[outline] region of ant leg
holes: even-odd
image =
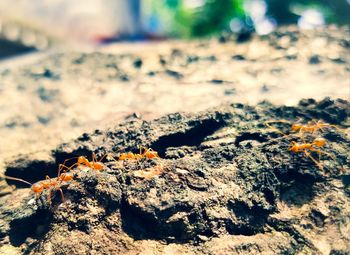
[[[64,161],[63,164],[67,164],[65,163],[68,162],[74,159],[78,159],[82,156],[78,156],[70,158],[69,158]]]
[[[142,156],[146,155],[146,154],[152,150],[153,149],[149,148],[144,147],[144,153],[143,151]]]
[[[76,159],[80,157],[72,157],[67,159],[63,162],[64,165],[69,161],[73,159]]]
[[[94,163],[98,162],[97,159],[96,155],[93,151],[92,154],[92,162]]]
[[[135,158],[137,161],[143,157],[144,157],[145,153],[147,152],[147,148],[143,146],[139,146],[139,154],[135,154]],[[143,151],[145,152],[142,152]]]
[[[329,124],[324,122],[320,120],[316,123],[316,125],[320,130],[324,131],[324,128],[335,128],[337,131],[342,132],[344,131],[336,125]]]
[[[320,163],[321,161],[321,151],[319,149],[316,151],[318,154],[318,159]]]
[[[344,131],[342,129],[335,125],[330,125],[330,124],[327,126],[335,128],[337,131],[343,133]]]
[[[310,158],[320,169],[323,169],[323,167],[320,163],[320,162],[317,161],[309,152],[305,150],[304,152],[306,156]]]
[[[115,161],[119,161],[111,154],[113,153],[106,153],[107,156],[106,157],[107,160],[112,161],[112,160]]]
[[[301,131],[298,133],[302,135],[300,135],[300,139],[301,139],[303,144],[306,144],[306,141],[304,137],[304,133]]]
[[[104,159],[109,155],[109,153],[105,153],[98,161],[97,158],[97,157],[95,153],[93,151],[92,156],[92,162],[94,163],[98,163],[102,161]]]
[[[63,169],[68,170],[70,170],[70,167],[67,167],[67,166],[63,164],[59,164],[58,169],[58,177],[60,175],[63,170]]]
[[[298,150],[294,150],[293,147],[297,145],[297,142],[293,141],[290,143],[289,149],[288,147],[288,150],[296,152],[300,151]]]
[[[59,164],[58,175],[58,177],[63,169],[64,169],[68,171],[72,170],[74,168],[72,167],[78,166],[81,164],[77,162],[72,165],[69,167],[66,166],[65,163],[67,160],[62,164]]]
[[[308,121],[307,125],[309,126],[313,125],[317,125],[320,121],[320,120],[313,119],[309,121]]]
[[[46,174],[45,178],[48,182],[49,180],[50,186],[52,183],[52,179],[47,175]]]
[[[35,193],[35,199],[38,200],[40,196],[41,192],[39,193]]]
[[[334,161],[340,165],[341,169],[340,171],[343,173],[345,173],[345,170],[343,165],[338,161],[334,155],[320,150],[318,150],[318,153],[326,155],[333,159]]]
[[[289,121],[281,120],[277,121],[268,121],[264,123],[267,127],[273,130],[282,135],[284,136],[282,137],[286,137],[291,136],[284,133],[275,127],[269,124],[272,123],[280,122],[283,123],[290,123]]]
[[[48,188],[47,201],[48,203],[51,207],[52,202],[51,201],[51,194],[52,196],[51,191],[51,187],[49,190]]]
[[[110,153],[106,153],[97,161],[100,162],[106,158],[111,157],[114,159],[111,155],[110,157]]]
[[[302,123],[303,119],[304,118],[300,117],[296,120],[296,123]]]
[[[157,151],[155,151],[151,148],[150,147],[147,151],[148,156],[146,157],[151,158],[160,158]]]
[[[320,155],[322,154],[328,156],[334,160],[335,161],[337,161],[336,157],[333,155],[329,153],[322,151],[318,149],[318,150],[315,151]]]
[[[65,201],[64,195],[62,189],[61,188],[57,188],[58,191],[60,192],[61,198],[62,203],[66,202]]]
[[[95,153],[93,153],[92,158],[92,162],[89,163],[91,169],[92,167],[92,169],[97,171],[101,170],[104,170],[105,168],[105,164],[101,162],[108,156],[109,156],[109,153],[105,153],[98,161]]]
[[[81,163],[76,163],[74,164],[69,167],[65,166],[66,165],[60,164],[59,167],[58,175],[59,177],[61,173],[63,170],[67,170],[65,171],[68,172],[74,168],[75,166],[79,166],[80,164]]]
[[[148,152],[152,152],[154,150],[152,148],[148,148],[143,146],[141,147],[140,146],[140,155],[144,155]],[[144,151],[142,154],[141,152],[141,148],[144,150]]]

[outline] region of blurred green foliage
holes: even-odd
[[[319,10],[324,16],[327,24],[350,25],[350,1],[344,0],[282,0],[269,0],[267,1],[269,8],[269,13],[277,20],[279,24],[287,24],[296,23],[299,17],[298,13],[296,13],[296,9],[304,9],[313,8]]]
[[[257,0],[167,0],[161,1],[157,0],[153,0],[152,3],[154,10],[162,10],[160,15],[166,16],[170,29],[169,33],[175,36],[186,37],[194,37],[210,35],[219,33],[224,30],[230,30],[230,23],[233,19],[238,20],[242,23],[244,29],[254,29],[250,16],[245,7],[247,2]],[[277,25],[286,24],[296,24],[303,12],[308,9],[316,10],[320,13],[327,24],[333,23],[341,25],[350,25],[350,1],[346,0],[265,0],[267,8],[266,17],[275,21]]]
[[[233,17],[237,17],[244,18],[245,14],[243,7],[243,0],[220,0],[220,4],[218,1],[205,1],[205,4],[199,7],[190,9],[183,5],[183,1],[178,1],[178,6],[174,8],[175,15],[175,19],[178,23],[179,26],[181,26],[185,36],[202,36],[226,29],[228,26],[230,21]]]

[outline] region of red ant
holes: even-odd
[[[321,169],[323,168],[321,164],[320,165],[321,154],[324,154],[330,156],[333,160],[337,160],[331,155],[327,153],[320,150],[319,148],[324,147],[326,144],[326,139],[322,138],[317,138],[311,143],[298,143],[294,141],[291,142],[291,147],[290,145],[289,150],[296,153],[303,152],[308,157]],[[311,154],[312,150],[318,153],[319,157],[319,161],[316,160]]]
[[[61,171],[64,170],[70,171],[71,170],[75,167],[83,166],[99,171],[103,170],[105,167],[105,166],[101,161],[107,156],[109,156],[109,154],[105,154],[100,160],[97,160],[95,153],[92,153],[92,161],[89,161],[86,157],[82,156],[70,158],[65,160],[64,163],[59,165],[59,175]],[[72,165],[69,167],[68,168],[65,164],[69,161],[77,158],[77,162]]]
[[[148,158],[150,159],[155,158],[159,158],[158,153],[150,148],[147,149],[146,147],[140,147],[140,153],[134,153],[130,152],[126,153],[122,153],[119,157],[119,160],[138,160],[144,158]],[[142,151],[142,150],[144,150],[143,154]]]
[[[29,182],[22,179],[8,176],[4,176],[5,179],[13,180],[18,181],[31,185],[31,189],[36,196],[38,197],[43,191],[47,189],[48,191],[48,197],[47,199],[49,204],[51,204],[51,193],[52,189],[58,190],[59,191],[61,196],[62,202],[64,202],[64,197],[62,189],[60,187],[63,181],[64,182],[68,182],[72,180],[73,180],[73,174],[69,173],[63,173],[58,176],[59,177],[53,178],[48,177],[50,176],[46,176],[46,179],[44,180],[39,181],[33,184]]]
[[[142,155],[140,154],[135,153],[137,154],[135,154],[131,152],[127,152],[129,153],[121,153],[118,159],[121,160],[138,160],[142,158]]]
[[[153,158],[159,158],[159,157],[158,153],[150,148],[147,149],[146,147],[141,147],[140,150],[143,149],[145,150],[143,154],[142,152],[142,156],[146,158],[152,159]]]
[[[337,126],[326,123],[321,120],[317,120],[319,121],[310,121],[306,124],[298,123],[293,123],[291,126],[291,131],[294,132],[299,132],[297,133],[301,135],[304,133],[309,133],[313,134],[317,131],[319,130],[324,131],[325,128],[330,128],[332,127],[337,129],[338,131],[339,129]],[[277,122],[286,123],[290,123],[289,121],[283,120],[277,120],[279,121],[275,121],[267,122],[266,125],[270,128],[271,128],[275,129],[268,123]],[[279,130],[276,130],[280,133],[285,136],[290,136],[285,134]]]
[[[291,129],[292,131],[302,133],[312,133],[312,134],[319,130],[323,131],[325,129],[323,128],[328,128],[333,127],[337,129],[339,129],[337,126],[326,123],[321,120],[316,121],[311,121],[306,124],[296,123],[292,124]]]
[[[327,142],[327,140],[323,138],[316,138],[310,143],[306,143],[304,140],[304,134],[309,133],[312,135],[319,130],[324,131],[325,128],[329,128],[333,127],[339,129],[337,126],[326,123],[321,120],[316,121],[310,121],[306,124],[297,123],[293,123],[291,127],[291,132],[298,132],[298,135],[302,141],[302,143],[299,143],[292,140],[289,150],[297,153],[302,152],[308,157],[321,169],[324,167],[320,163],[321,158],[321,154],[327,155],[335,161],[337,161],[334,156],[325,152],[321,151],[320,147],[321,148],[325,146]],[[313,151],[317,153],[319,157],[318,162],[311,154]],[[277,131],[285,137],[291,136],[292,134],[287,135],[277,129]],[[270,122],[285,122],[290,123],[290,122],[282,120],[272,121]],[[265,124],[269,127],[271,127],[268,122]]]

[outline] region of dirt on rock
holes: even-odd
[[[265,102],[252,106],[241,104],[228,104],[198,113],[181,113],[171,114],[152,121],[146,121],[135,116],[113,127],[84,134],[72,141],[60,145],[49,153],[46,159],[38,161],[25,154],[6,164],[6,175],[33,181],[45,179],[45,175],[56,177],[58,165],[68,158],[84,156],[90,159],[93,152],[100,158],[106,153],[111,153],[104,161],[105,170],[99,171],[86,167],[73,168],[70,172],[74,174],[74,179],[61,185],[66,200],[62,203],[58,189],[52,191],[52,203],[48,204],[48,194],[45,190],[37,198],[21,184],[13,181],[7,182],[19,188],[12,193],[0,198],[0,253],[9,254],[89,254],[349,254],[350,206],[350,145],[349,128],[350,104],[347,100],[326,98],[318,102],[312,99],[300,101],[298,106],[278,106]],[[294,153],[288,150],[292,142],[311,142],[317,138],[323,138],[327,140],[319,166],[304,153]],[[303,134],[290,132],[290,125],[301,120],[305,123],[314,120],[321,120],[332,125],[312,133]],[[145,146],[158,152],[160,158],[121,161],[117,159],[120,153],[129,152],[138,153],[138,146]],[[310,154],[318,159],[315,151]]]

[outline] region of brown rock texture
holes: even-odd
[[[0,252],[14,252],[26,254],[348,254],[350,250],[349,243],[350,212],[349,125],[350,102],[340,99],[334,100],[327,98],[318,102],[312,99],[303,100],[296,106],[278,106],[265,102],[252,106],[241,104],[228,104],[197,113],[171,114],[152,121],[146,121],[135,116],[120,124],[81,135],[76,139],[62,144],[51,150],[45,160],[37,160],[28,155],[22,155],[6,164],[5,174],[34,182],[57,174],[58,164],[71,157],[84,156],[91,160],[92,151],[100,158],[106,153],[111,153],[103,162],[104,168],[101,172],[89,167],[73,167],[69,172],[74,175],[73,181],[60,183],[66,200],[61,201],[58,190],[52,189],[52,203],[48,204],[48,191],[36,197],[27,189],[18,189],[0,199]],[[288,150],[292,142],[305,143],[312,142],[317,138],[324,138],[328,142],[321,149],[324,153],[317,166],[304,152],[294,153]],[[117,160],[120,153],[129,152],[138,153],[138,146],[145,146],[158,152],[160,158],[121,161]],[[315,120],[321,120],[332,125],[312,133],[294,133],[290,131],[291,124],[298,122],[306,123]],[[8,181],[12,185],[23,187],[21,183]],[[310,151],[311,155],[318,159],[316,151]]]

